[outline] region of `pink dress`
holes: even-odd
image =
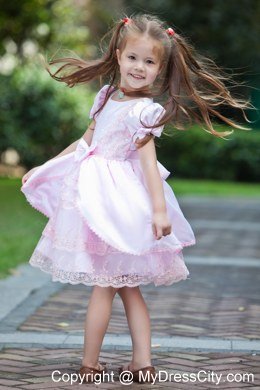
[[[155,136],[160,137],[163,128],[148,129],[141,126],[140,115],[144,124],[153,125],[163,113],[163,107],[149,98],[142,98],[119,102],[114,101],[110,97],[102,111],[95,117],[96,125],[91,146],[81,137],[75,152],[48,161],[35,172],[21,188],[30,204],[49,218],[41,237],[30,259],[30,264],[52,274],[53,281],[68,282],[72,284],[78,284],[120,287],[127,286],[131,287],[152,282],[156,285],[167,285],[186,279],[189,273],[182,256],[183,247],[193,245],[195,241],[193,232],[182,212],[171,188],[165,180],[170,173],[158,162],[158,166],[164,190],[168,215],[172,224],[172,233],[156,241],[152,229],[152,206],[134,141],[152,131]],[[90,113],[91,119],[104,100],[108,86],[104,86],[97,95]]]

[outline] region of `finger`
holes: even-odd
[[[158,228],[157,230],[157,234],[156,239],[158,240],[162,238],[163,232],[161,228]]]

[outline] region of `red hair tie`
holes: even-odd
[[[166,28],[166,31],[169,36],[173,36],[175,33],[175,32],[172,28],[168,28],[167,30]]]
[[[131,19],[126,17],[122,19],[122,23],[123,21],[125,26],[126,25],[130,23]]]

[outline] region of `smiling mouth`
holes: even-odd
[[[146,78],[144,77],[139,75],[131,74],[130,72],[130,77],[131,75],[134,79],[141,80]]]

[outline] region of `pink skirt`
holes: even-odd
[[[165,180],[169,173],[158,161],[158,166],[162,179],[168,215],[172,224],[172,233],[156,241],[152,231],[152,207],[148,191],[145,184],[139,160],[109,160],[95,152],[95,147],[89,147],[82,138],[76,151],[49,161],[40,167],[21,188],[30,204],[49,218],[48,222],[30,259],[30,264],[52,275],[53,281],[59,281],[64,283],[120,287],[128,286],[132,287],[153,282],[156,286],[167,285],[186,279],[190,274],[183,260],[182,249],[186,246],[195,244],[194,234],[182,212],[171,188]]]

